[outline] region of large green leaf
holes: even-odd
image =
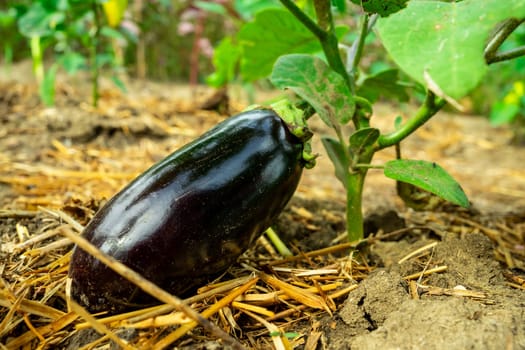
[[[407,8],[386,18],[378,19],[377,27],[382,41],[389,54],[406,73],[427,87],[430,80],[445,94],[455,99],[463,97],[481,81],[487,70],[483,55],[484,47],[490,31],[502,20],[512,17],[521,18],[525,17],[525,0],[465,0],[460,2],[422,1],[410,1]]]
[[[426,161],[416,160],[397,159],[386,163],[384,169],[384,173],[387,177],[414,185],[432,193],[446,200],[464,207],[468,207],[469,203],[468,199],[458,182],[441,167],[435,163]]]
[[[320,51],[321,47],[317,38],[300,22],[288,10],[278,9],[269,9],[257,13],[254,21],[245,24],[238,33],[238,39],[243,48],[243,55],[241,63],[241,73],[244,80],[251,81],[268,76],[272,72],[272,67],[279,56],[292,53],[312,53]],[[337,32],[341,37],[346,30],[346,28],[338,28]]]
[[[334,121],[345,123],[351,119],[355,110],[355,103],[351,93],[343,78],[329,67],[324,61],[312,55],[300,54],[292,54],[280,57],[276,62],[270,79],[275,86],[282,89],[288,88],[292,90],[310,104],[327,125],[332,126]]]

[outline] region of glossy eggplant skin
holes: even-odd
[[[83,236],[102,251],[128,266],[167,291],[180,296],[201,285],[224,271],[268,228],[283,209],[296,190],[302,171],[302,142],[290,133],[284,122],[271,110],[260,109],[242,113],[227,119],[197,139],[178,150],[150,168],[112,198],[94,217],[83,232]],[[77,247],[72,255],[69,272],[71,280],[71,296],[93,312],[103,311],[117,312],[136,307],[141,307],[155,301],[134,285],[82,250]]]

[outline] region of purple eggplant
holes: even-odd
[[[271,225],[295,192],[305,164],[303,157],[304,143],[289,131],[287,124],[271,109],[256,109],[228,118],[200,137],[176,151],[144,172],[111,199],[94,217],[84,230],[83,236],[103,252],[115,258],[164,289],[176,295],[182,296],[221,274]],[[71,296],[93,312],[104,311],[117,312],[156,303],[154,299],[77,246],[71,258],[69,273],[71,280]]]

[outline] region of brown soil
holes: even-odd
[[[367,179],[364,199],[369,243],[355,256],[345,251],[277,266],[295,268],[335,266],[343,284],[356,287],[337,300],[331,312],[304,308],[272,322],[285,332],[293,333],[290,349],[525,349],[525,150],[508,145],[513,133],[505,128],[491,128],[482,117],[462,116],[443,112],[403,144],[404,157],[436,161],[461,182],[473,205],[469,211],[442,204],[433,210],[417,212],[406,208],[395,192],[395,184],[373,169]],[[93,108],[86,103],[85,85],[58,84],[57,107],[45,108],[39,104],[35,86],[27,82],[0,82],[0,220],[2,288],[0,300],[0,342],[10,350],[24,332],[32,333],[30,323],[42,328],[50,323],[49,319],[27,311],[18,300],[37,301],[65,312],[64,283],[68,265],[60,265],[56,285],[23,284],[52,263],[67,255],[71,244],[48,250],[49,244],[61,239],[57,234],[38,244],[23,246],[25,241],[59,227],[64,222],[44,209],[60,209],[81,224],[86,224],[101,203],[143,170],[220,121],[224,116],[197,108],[211,92],[201,87],[194,95],[187,86],[129,82],[129,93],[125,96],[104,84],[99,107]],[[313,148],[320,154],[316,168],[305,172],[295,196],[275,225],[283,240],[297,252],[306,252],[335,245],[344,240],[344,193],[317,138]],[[76,349],[102,337],[91,328],[83,331],[74,330],[79,318],[67,326],[42,335],[35,331],[26,348]],[[252,348],[274,348],[267,328],[229,307],[230,316],[224,311],[212,321],[230,326],[226,319],[233,316],[239,329],[227,329],[246,346]],[[268,269],[279,257],[272,257],[262,241],[239,261],[256,268],[265,269],[290,282],[284,272]],[[179,349],[211,349],[224,348],[219,341],[198,329],[177,343]],[[385,131],[391,127],[397,108],[382,104],[372,120]],[[144,339],[146,331],[128,329],[115,334],[138,347],[137,339]],[[230,277],[248,276],[250,271],[240,264],[231,268]],[[232,113],[243,108],[241,93],[233,92]],[[393,158],[393,149],[377,154],[373,162],[380,163]],[[311,127],[318,133],[328,132],[321,123],[314,120]],[[151,337],[158,337],[166,328],[149,328]],[[276,312],[284,310],[282,305],[265,307]],[[92,348],[101,348],[112,342],[105,340]],[[259,284],[259,291],[268,286]]]

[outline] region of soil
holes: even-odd
[[[422,211],[411,210],[397,197],[395,183],[372,169],[365,185],[364,204],[368,242],[360,247],[358,254],[347,251],[334,252],[323,260],[308,261],[309,266],[339,266],[344,261],[354,264],[346,281],[355,287],[336,302],[331,312],[306,309],[274,322],[284,331],[297,334],[290,348],[308,349],[525,349],[525,149],[509,145],[513,130],[491,127],[483,117],[460,115],[444,111],[403,143],[403,156],[437,162],[458,179],[473,205],[467,210],[444,204]],[[107,82],[103,82],[99,107],[89,106],[86,83],[59,80],[56,107],[44,107],[39,102],[36,87],[28,77],[29,67],[21,64],[0,80],[0,219],[2,291],[19,297],[27,274],[17,274],[16,267],[33,263],[31,273],[66,255],[72,246],[68,244],[34,258],[27,252],[35,246],[15,250],[25,241],[59,226],[62,222],[44,209],[61,209],[83,226],[107,199],[143,170],[223,119],[224,115],[199,108],[213,92],[203,87],[193,88],[183,85],[127,81],[128,94],[119,92]],[[314,118],[312,128],[316,134],[313,147],[320,154],[316,168],[305,171],[296,194],[274,226],[283,240],[298,254],[344,243],[344,190],[333,175],[333,169],[316,135],[330,132]],[[35,336],[28,348],[76,349],[102,337],[92,328],[82,331],[66,327],[47,338]],[[28,314],[23,311],[8,312],[17,303],[13,300],[0,305],[0,342],[10,350],[12,341],[31,328],[24,319]],[[237,329],[229,329],[245,346],[256,349],[273,348],[268,332],[245,317],[236,317]],[[271,266],[279,257],[270,255],[260,240],[230,271],[232,275],[254,261],[255,267]],[[200,328],[174,345],[181,349],[220,349],[227,348]],[[391,129],[399,107],[385,104],[377,107],[372,122],[383,130]],[[50,305],[65,312],[63,282],[68,268],[64,265]],[[230,93],[230,114],[241,110],[246,104],[241,89]],[[393,149],[378,153],[373,162],[379,164],[393,158]],[[132,343],[142,332],[129,330],[117,334]],[[35,301],[47,294],[31,286]],[[261,91],[256,98],[261,101],[276,92]],[[105,344],[115,344],[107,340],[92,348],[107,348]],[[61,239],[53,236],[44,242],[48,244]],[[414,109],[409,106],[402,110],[409,115]],[[33,322],[44,325],[45,321],[35,318]]]

